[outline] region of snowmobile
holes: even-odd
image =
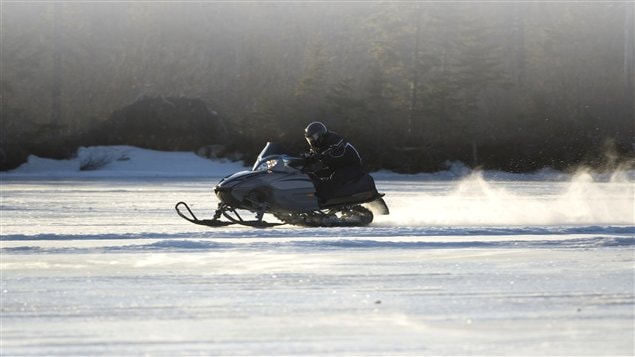
[[[218,227],[236,224],[262,228],[286,224],[316,227],[366,226],[372,222],[374,214],[383,215],[389,214],[389,210],[380,193],[376,189],[373,178],[367,174],[355,181],[349,183],[329,194],[327,199],[321,199],[322,195],[317,194],[315,180],[320,180],[313,173],[310,157],[300,157],[289,155],[283,146],[277,143],[268,142],[258,157],[251,170],[237,172],[222,179],[213,189],[219,201],[217,208],[212,219],[198,219],[185,202],[178,202],[175,207],[179,216],[192,223],[212,227]],[[239,210],[252,212],[256,218],[248,220],[242,217]],[[279,222],[268,222],[264,220],[265,214],[273,215]]]

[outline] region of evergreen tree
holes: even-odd
[[[456,56],[454,60],[454,75],[459,96],[458,104],[465,119],[465,133],[469,138],[472,151],[472,164],[479,165],[478,149],[479,139],[489,128],[484,127],[487,123],[480,108],[480,102],[481,96],[485,90],[492,86],[503,84],[506,79],[506,74],[501,70],[500,53],[500,46],[494,40],[491,27],[486,23],[473,16],[466,16],[462,19],[458,41],[456,45]]]

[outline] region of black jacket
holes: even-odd
[[[362,160],[358,152],[352,144],[344,137],[334,132],[328,131],[318,146],[311,146],[311,152],[324,164],[324,168],[316,173],[322,177],[328,177],[342,183],[359,178],[364,174],[362,167]]]

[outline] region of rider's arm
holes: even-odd
[[[333,166],[339,167],[359,165],[361,164],[361,159],[357,151],[352,144],[351,144],[345,139],[341,139],[339,142],[333,145],[327,150],[324,152],[325,160],[334,164]]]

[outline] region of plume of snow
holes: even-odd
[[[400,197],[385,197],[392,213],[385,221],[391,225],[442,225],[446,226],[469,225],[513,226],[518,225],[552,225],[635,224],[635,184],[627,173],[613,173],[608,181],[598,181],[588,172],[578,172],[568,181],[554,183],[554,192],[536,192],[531,181],[514,183],[517,188],[519,184],[527,186],[525,191],[511,191],[505,188],[505,183],[496,183],[484,179],[483,172],[476,171],[455,183],[450,191],[420,190],[415,196],[407,195]]]

